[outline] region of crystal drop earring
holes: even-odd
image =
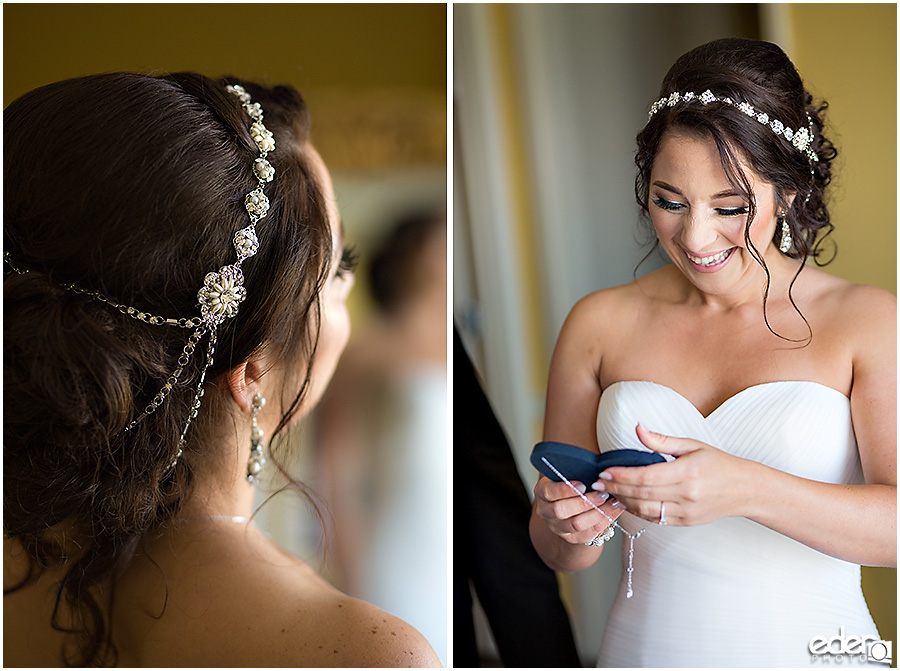
[[[246,479],[252,485],[258,484],[260,473],[266,464],[266,460],[263,451],[264,446],[263,441],[263,433],[258,424],[258,413],[265,405],[266,399],[257,393],[254,397],[251,404],[251,446],[250,457],[248,461]]]
[[[779,248],[782,253],[787,254],[790,250],[793,242],[790,228],[786,220],[786,216],[783,209],[780,214],[781,216],[781,240]]]

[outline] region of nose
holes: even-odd
[[[693,211],[685,219],[685,223],[681,233],[681,243],[686,250],[694,252],[719,251],[713,248],[718,236],[714,218],[704,213]]]

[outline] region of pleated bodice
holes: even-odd
[[[661,527],[626,513],[618,521],[631,533],[648,528],[634,544],[633,598],[625,599],[624,578],[608,621],[597,666],[618,667],[804,666],[824,664],[822,659],[813,660],[808,647],[813,636],[836,637],[843,625],[847,634],[878,636],[862,595],[859,566],[829,556],[745,518],[725,518],[709,524],[690,527]],[[782,381],[751,386],[728,399],[706,417],[676,391],[653,382],[627,381],[611,385],[602,393],[597,418],[597,435],[601,452],[622,448],[645,449],[634,432],[638,423],[660,434],[696,439],[729,453],[804,478],[830,483],[863,484],[863,479],[847,396],[827,386],[807,381]]]

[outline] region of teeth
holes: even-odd
[[[731,250],[729,249],[712,256],[702,257],[697,257],[687,253],[686,254],[691,261],[698,265],[706,267],[714,265],[723,261],[728,255]]]

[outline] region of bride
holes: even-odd
[[[841,280],[806,264],[820,258],[820,243],[831,228],[825,197],[835,151],[824,135],[821,113],[786,55],[775,44],[729,38],[698,47],[678,59],[664,79],[660,97],[638,137],[636,196],[672,263],[625,286],[594,292],[574,306],[562,329],[551,362],[543,439],[603,452],[626,448],[660,453],[667,463],[605,469],[595,481],[567,483],[541,476],[536,488],[530,535],[545,563],[565,573],[581,570],[595,563],[611,533],[623,533],[625,570],[603,640],[598,666],[796,666],[822,663],[816,637],[859,636],[857,661],[879,636],[860,591],[860,565],[896,566],[896,299],[887,292]]]
[[[343,248],[340,218],[328,170],[309,141],[308,110],[294,89],[215,81],[189,72],[156,77],[115,72],[63,81],[29,92],[4,112],[4,666],[295,667],[439,666],[438,658],[420,633],[396,617],[335,590],[303,562],[283,551],[253,523],[253,487],[266,460],[287,476],[279,438],[319,401],[350,334],[346,300],[353,284],[352,255]]]

